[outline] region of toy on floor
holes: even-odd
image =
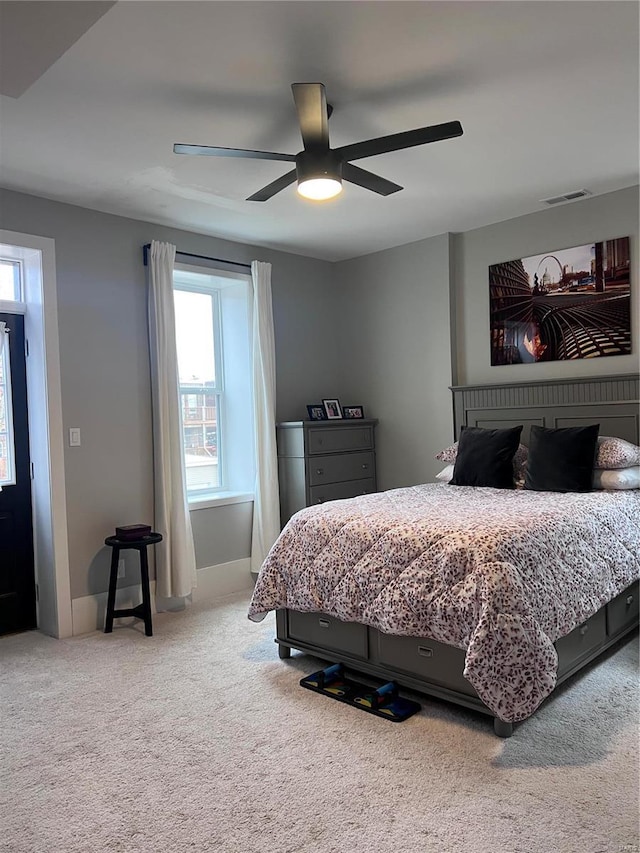
[[[346,677],[343,664],[338,663],[300,679],[301,686],[351,705],[369,713],[386,718],[394,722],[402,722],[420,710],[419,703],[398,696],[398,686],[393,682],[389,682],[376,689],[370,686]]]

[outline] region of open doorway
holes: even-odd
[[[24,332],[26,343],[25,376],[29,417],[28,424],[29,469],[33,527],[32,538],[36,600],[36,621],[39,629],[55,637],[72,636],[72,627],[64,472],[63,441],[59,358],[54,241],[48,238],[0,230],[0,260],[14,264],[20,275],[20,290],[9,300],[5,291],[0,299],[0,311],[10,316],[22,315],[24,322]]]

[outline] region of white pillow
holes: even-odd
[[[634,466],[621,469],[608,470],[602,469],[594,470],[593,489],[616,490],[623,490],[636,489],[640,488],[640,466]]]
[[[436,480],[440,481],[449,482],[453,476],[454,466],[455,465],[451,464],[446,466],[443,470],[436,474]]]

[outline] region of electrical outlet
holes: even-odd
[[[120,559],[118,563],[118,567],[117,578],[124,578],[125,576],[125,561],[124,559]]]

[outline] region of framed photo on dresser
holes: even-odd
[[[307,406],[308,416],[310,420],[326,420],[327,418],[325,410],[323,404],[311,404]]]
[[[336,399],[323,399],[323,404],[327,419],[342,419],[343,417],[342,410],[339,401]]]
[[[346,419],[364,419],[364,413],[363,406],[343,406],[343,417]]]

